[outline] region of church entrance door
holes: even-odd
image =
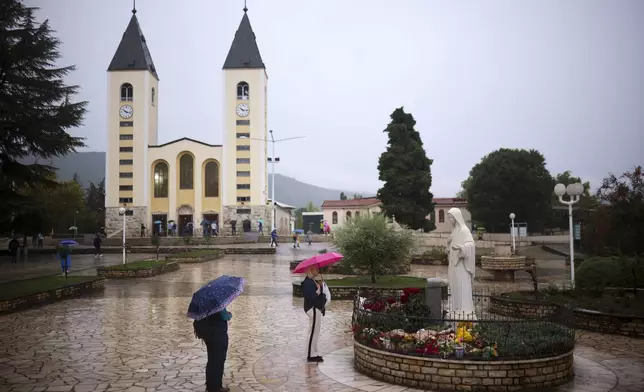
[[[152,214],[152,234],[156,236],[167,236],[167,214]]]
[[[246,233],[250,232],[251,230],[251,221],[247,219],[243,221],[243,232]]]

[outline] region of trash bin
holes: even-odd
[[[442,303],[443,299],[447,286],[443,279],[439,278],[428,278],[426,283],[425,292],[425,305],[429,308],[430,312],[430,317],[433,319],[443,319],[443,312]]]

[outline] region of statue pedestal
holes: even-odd
[[[443,301],[447,296],[447,284],[442,278],[428,278],[426,283],[425,292],[425,304],[430,309],[430,318],[443,319],[443,309],[442,305]]]

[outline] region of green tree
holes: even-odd
[[[575,183],[582,183],[584,188],[584,192],[581,196],[579,201],[574,208],[578,211],[574,214],[576,219],[583,219],[587,218],[588,212],[598,206],[598,199],[590,193],[590,182],[585,182],[579,177],[573,176],[571,170],[566,171],[553,177],[553,182],[552,187],[557,184],[560,183],[567,185]],[[551,197],[551,202],[552,206],[559,206],[564,208],[553,209],[550,218],[546,223],[546,226],[552,228],[563,228],[568,229],[568,213],[564,206],[559,201],[553,190]]]
[[[373,214],[369,216],[359,216],[351,219],[335,232],[334,242],[340,252],[344,257],[344,262],[348,263],[354,269],[367,271],[371,278],[372,283],[376,283],[377,277],[387,274],[399,269],[400,265],[409,261],[414,243],[413,231],[394,224],[382,214]]]
[[[295,209],[294,214],[296,222],[296,228],[300,228],[305,230],[308,229],[303,227],[303,223],[302,212],[316,212],[321,210],[313,204],[313,202],[309,201],[306,207],[302,208]]]
[[[38,163],[59,156],[63,156],[84,145],[82,138],[72,136],[66,131],[81,125],[87,102],[70,102],[80,87],[65,84],[64,79],[75,67],[71,66],[59,68],[54,66],[61,56],[58,50],[60,42],[54,37],[47,21],[38,24],[34,16],[36,8],[26,6],[19,0],[0,1],[0,114],[0,184],[0,217],[5,218],[17,213],[24,215],[35,209],[34,193],[27,191],[38,185],[48,184],[54,186],[54,168],[49,165]],[[37,163],[24,163],[33,157]]]
[[[360,194],[354,193],[353,198],[354,199],[361,199],[364,197]]]
[[[347,197],[345,193],[343,192],[341,192],[340,196],[340,200],[347,200]]]
[[[378,168],[380,180],[384,182],[383,186],[378,191],[377,195],[382,204],[381,208],[387,217],[395,217],[396,221],[408,226],[412,229],[420,229],[431,230],[435,228],[433,222],[425,218],[434,210],[433,196],[430,190],[432,181],[431,168],[433,161],[427,157],[419,134],[414,128],[416,123],[411,113],[405,113],[402,107],[395,110],[391,116],[391,121],[385,130],[388,135],[388,143],[387,150],[380,156]]]
[[[467,190],[471,182],[471,176],[467,176],[469,177],[465,180],[461,182],[461,190],[457,193],[456,197],[467,199]]]
[[[553,180],[546,167],[545,159],[542,154],[535,150],[513,149],[502,148],[485,156],[470,170],[470,178],[463,183],[467,186],[465,190],[468,201],[468,208],[472,215],[472,219],[483,224],[487,230],[492,232],[508,230],[509,220],[508,215],[512,212],[516,214],[518,222],[527,222],[529,230],[540,231],[551,215]]]

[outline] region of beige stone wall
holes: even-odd
[[[573,352],[556,357],[532,360],[512,361],[482,361],[448,360],[400,355],[372,349],[354,342],[354,364],[358,371],[371,377],[391,383],[420,389],[439,390],[513,391],[531,388],[536,389],[548,388],[566,383],[574,377],[573,368]]]
[[[140,225],[143,223],[148,230],[147,218],[148,214],[148,207],[128,207],[135,212],[132,216],[126,216],[125,223],[126,221],[126,237],[140,237]],[[122,229],[123,225],[123,217],[119,213],[120,207],[107,207],[106,210],[105,227],[106,233],[110,234]],[[119,234],[115,237],[119,238],[123,234]]]

